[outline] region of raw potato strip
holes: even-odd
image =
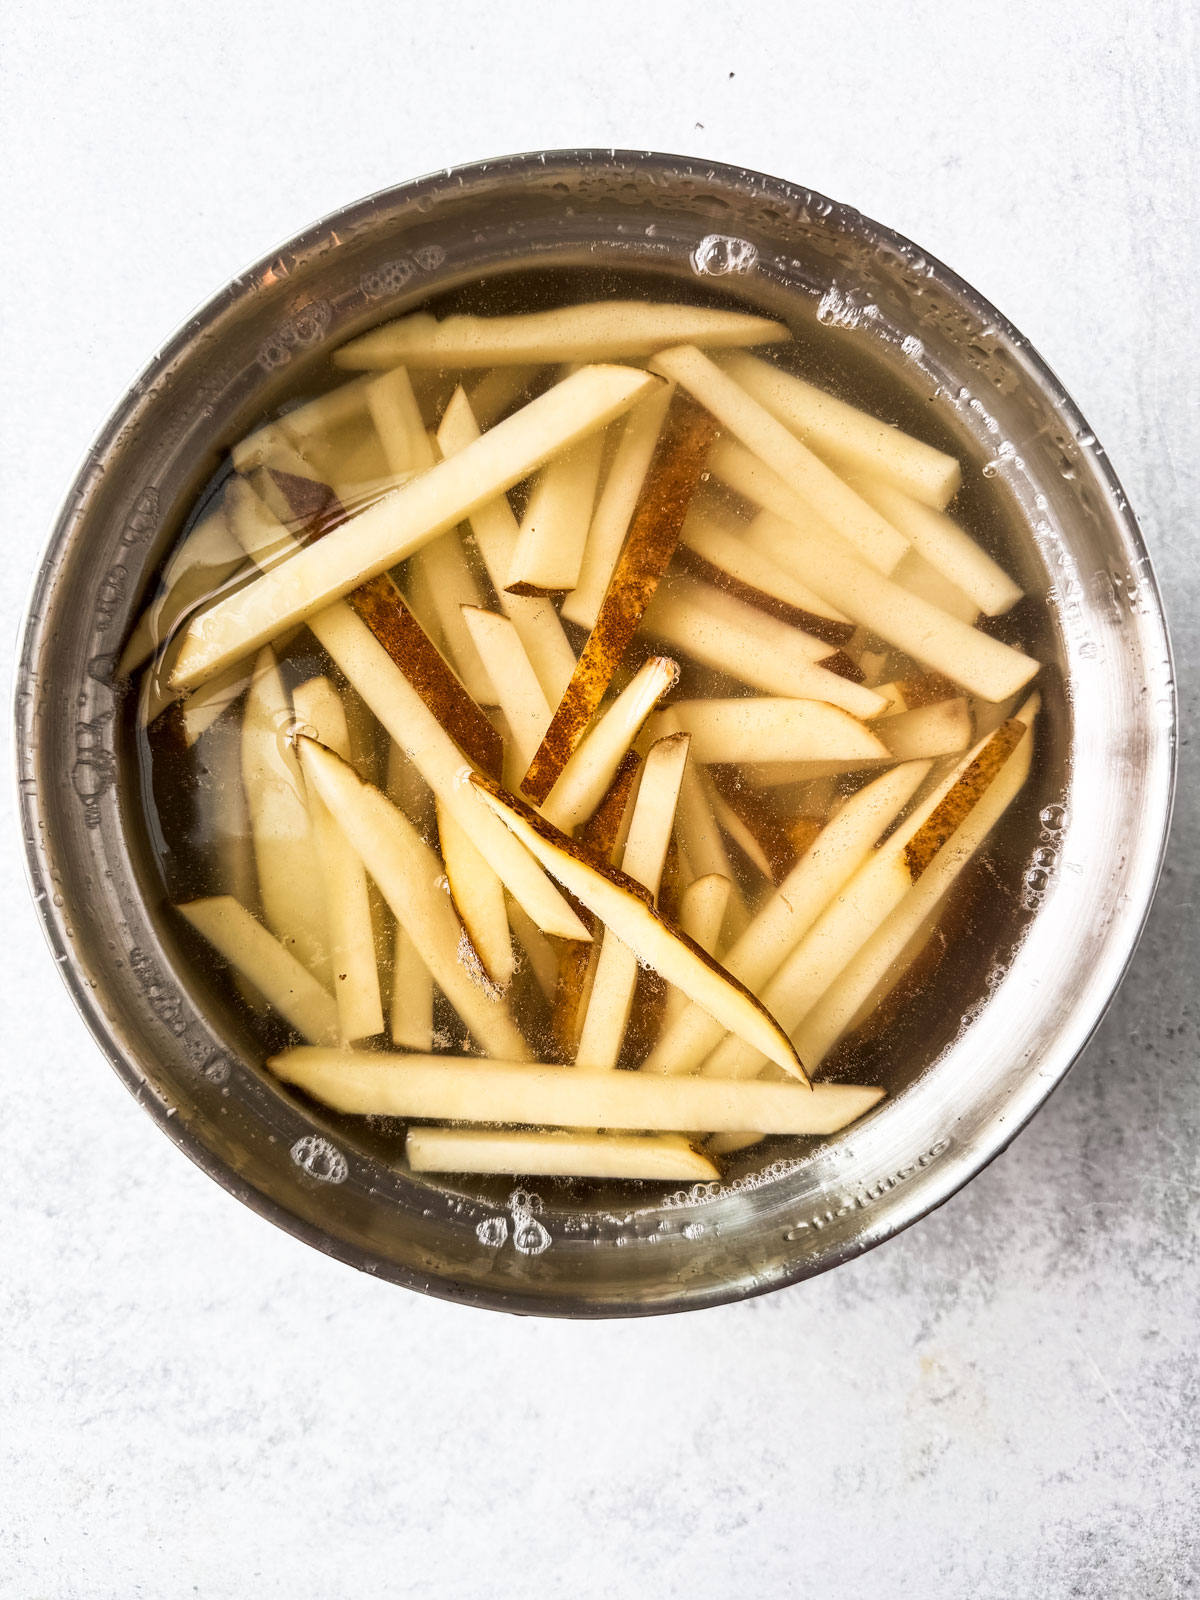
[[[452,528],[410,556],[410,566],[419,568],[452,663],[471,699],[478,705],[496,704],[494,688],[463,623],[460,607],[465,604],[481,604],[482,596],[465,558],[457,529]],[[370,380],[366,388],[367,403],[391,471],[398,474],[408,471],[425,472],[436,463],[435,449],[427,434],[408,372],[402,366]]]
[[[590,728],[560,772],[541,808],[548,822],[569,834],[592,814],[612,782],[623,758],[635,743],[642,728],[661,698],[674,687],[678,679],[678,664],[666,657],[655,657],[646,662],[622,692]]]
[[[427,1052],[432,1049],[434,1024],[434,980],[403,924],[396,920],[393,940],[392,985],[389,1008],[389,1030],[393,1044]],[[427,839],[430,826],[431,795],[420,774],[394,738],[390,742],[386,790],[388,797],[407,817],[421,835]]]
[[[862,763],[888,758],[888,749],[878,738],[845,710],[817,700],[770,697],[676,701],[672,708],[681,728],[693,736],[692,757],[701,764],[754,762],[847,760]]]
[[[542,364],[496,366],[476,381],[464,396],[480,428],[489,428],[521,399],[528,396],[543,370]]]
[[[907,541],[755,399],[695,346],[682,346],[659,354],[650,363],[651,369],[687,388],[721,424],[811,506],[812,510],[880,571],[890,572],[909,547]]]
[[[829,702],[860,718],[877,716],[883,705],[877,694],[826,666],[835,656],[828,644],[717,589],[690,579],[674,582],[654,596],[643,620],[643,630],[685,656],[767,693],[790,698]]]
[[[844,402],[768,362],[746,354],[734,354],[721,362],[727,372],[772,414],[840,473],[867,473],[941,511],[960,486],[962,475],[958,460]]]
[[[949,580],[915,550],[910,550],[893,572],[892,579],[902,587],[959,620],[973,627],[979,619],[979,609],[973,599]]]
[[[856,631],[853,623],[827,604],[808,587],[745,542],[739,529],[735,532],[704,513],[693,511],[685,521],[676,562],[692,573],[724,588],[727,592],[836,646],[846,645]]]
[[[522,783],[522,790],[537,802],[545,801],[567,766],[603,698],[675,550],[686,512],[701,476],[716,430],[711,420],[694,402],[676,400],[664,425],[645,478],[628,537],[581,656],[541,746]]]
[[[405,816],[376,789],[361,780],[350,765],[319,744],[303,736],[298,740],[305,777],[314,784],[383,894],[397,920],[402,922],[437,983],[473,1037],[487,1052],[501,1059],[520,1059],[527,1047],[506,1006],[471,960],[473,952],[442,884],[442,865]]]
[[[881,982],[931,916],[1024,785],[1032,761],[1034,704],[1023,708],[1017,725],[1025,724],[1021,738],[954,833],[922,869],[914,885],[894,913],[863,946],[798,1027],[797,1039],[814,1064],[824,1057],[850,1025],[864,1001]]]
[[[508,910],[511,927],[523,949],[536,982],[548,1005],[554,1005],[559,975],[559,958],[551,941],[516,900],[510,898]],[[567,957],[577,948],[588,949],[573,942],[567,948]]]
[[[646,889],[652,902],[656,902],[671,838],[680,786],[688,755],[688,735],[676,733],[654,743],[645,759],[621,862],[622,872]],[[638,965],[636,956],[611,929],[604,930],[576,1056],[578,1068],[602,1070],[615,1068],[626,1033],[637,985]]]
[[[384,1025],[373,927],[366,874],[362,862],[318,794],[307,797],[317,860],[321,872],[340,1040],[344,1045],[382,1032]],[[345,760],[350,760],[349,730],[339,694],[327,677],[308,680],[294,691],[293,703],[298,721],[314,731],[316,738]]]
[[[847,758],[823,761],[798,761],[752,762],[745,764],[741,776],[748,785],[758,788],[776,788],[834,778],[846,773],[863,771],[880,765],[879,759]]]
[[[353,370],[387,368],[401,363],[416,367],[483,367],[508,363],[606,361],[648,356],[666,345],[691,341],[711,348],[760,344],[788,339],[788,329],[779,322],[742,313],[638,301],[604,301],[525,315],[503,316],[455,315],[440,321],[426,313],[413,314],[377,328],[342,347],[334,356],[335,365]]]
[[[129,676],[159,649],[188,611],[210,597],[212,593],[233,576],[244,561],[244,554],[227,529],[223,504],[219,504],[196,522],[165,566],[161,583],[163,592],[145,608],[128,639],[116,666],[117,677]]]
[[[484,800],[558,881],[633,950],[638,958],[718,1018],[732,1032],[761,1050],[787,1071],[807,1084],[804,1069],[781,1028],[756,998],[701,949],[661,921],[643,887],[616,870],[595,864],[579,846],[532,810],[478,773],[470,779]],[[688,1124],[716,1131],[715,1125],[702,1121]]]
[[[621,415],[655,384],[647,373],[620,367],[587,367],[569,376],[451,458],[443,460],[224,601],[219,602],[190,626],[172,680],[176,688],[192,687],[299,621],[306,621],[342,595],[406,557],[543,464],[551,456]]]
[[[315,1045],[334,1045],[339,1037],[337,1009],[333,998],[311,973],[232,896],[222,895],[180,904],[176,909],[218,952],[240,976],[247,980],[296,1032]]]
[[[294,719],[293,709],[270,646],[258,655],[246,700],[242,726],[242,774],[250,817],[260,898],[266,924],[278,938],[327,987],[332,980],[321,881],[303,783],[295,754],[287,740]]]
[[[541,741],[552,715],[546,696],[512,622],[505,617],[475,606],[464,606],[464,621],[491,680],[496,687],[497,702],[504,715],[510,735],[515,767],[522,774]]]
[[[500,990],[507,988],[512,978],[515,965],[503,886],[457,820],[442,803],[437,808],[439,842],[451,897],[488,979]]]
[[[281,441],[292,451],[300,451],[307,440],[337,428],[359,416],[367,407],[367,385],[364,379],[341,383],[323,395],[294,409],[250,434],[234,446],[231,453],[235,470],[243,474],[267,464]]]
[[[747,532],[751,543],[803,577],[818,592],[880,638],[986,700],[1001,700],[1025,686],[1039,670],[1038,661],[960,621],[877,573],[847,548],[841,548],[769,513],[760,513]]]
[[[674,392],[674,385],[668,384],[644,399],[628,413],[622,425],[620,438],[594,511],[585,546],[579,580],[562,604],[562,617],[590,631],[594,627],[618,561],[641,493],[643,486]]]
[[[747,823],[706,775],[706,795],[719,825],[755,868],[769,882],[773,882],[774,876],[770,860],[757,837]]]
[[[417,619],[389,575],[383,573],[352,590],[346,602],[406,678],[439,725],[469,758],[485,770],[499,773],[504,751],[499,735],[467,693]],[[237,482],[229,487],[230,525],[244,550],[257,562],[268,559],[267,552],[279,550],[281,540],[293,550],[300,547],[247,484]]]
[[[909,539],[914,551],[975,602],[978,609],[990,616],[1006,613],[1023,595],[1023,591],[963,528],[941,512],[882,481],[864,476],[851,479],[854,488]]]
[[[716,955],[722,927],[733,886],[730,879],[720,874],[710,873],[694,879],[685,889],[681,898],[678,919],[680,930],[711,955]],[[689,1000],[677,989],[672,987],[668,992],[663,1017],[664,1034],[689,1007]]]
[[[992,736],[955,765],[864,863],[779,966],[763,990],[763,999],[789,1031],[795,1029],[847,964],[902,901],[922,867],[963,820],[1023,731],[1013,725]],[[764,1063],[763,1056],[732,1037],[726,1037],[700,1069],[709,1075],[745,1077],[757,1075]]]
[[[912,797],[929,770],[928,763],[917,763],[885,773],[850,799],[829,822],[724,957],[725,968],[752,989],[760,990],[862,865],[880,837]],[[694,1004],[667,1026],[641,1070],[668,1073],[686,1073],[694,1071],[721,1039],[721,1025]]]
[[[569,591],[577,583],[592,517],[604,448],[604,434],[595,433],[551,460],[541,472],[530,493],[503,588],[512,594],[527,596],[543,596]]]
[[[647,1135],[591,1134],[573,1130],[538,1132],[499,1132],[454,1128],[420,1127],[408,1131],[405,1154],[413,1172],[532,1174],[571,1177],[679,1181],[719,1179],[719,1169],[683,1136],[670,1134]]]
[[[310,618],[311,631],[385,729],[407,755],[430,788],[451,808],[503,882],[544,931],[575,939],[590,939],[587,930],[534,860],[458,781],[463,768],[462,752],[417,691],[363,621],[345,602],[337,602]]]
[[[271,1058],[267,1064],[276,1075],[341,1112],[492,1124],[677,1131],[700,1127],[717,1131],[740,1131],[750,1126],[769,1134],[820,1135],[840,1131],[883,1099],[883,1089],[837,1084],[818,1084],[811,1088],[791,1082],[737,1082],[689,1077],[661,1078],[633,1072],[585,1072],[572,1067],[530,1063],[485,1062],[463,1057],[403,1055],[298,1047]]]
[[[187,746],[191,748],[222,714],[239,699],[249,685],[252,674],[246,663],[239,662],[183,699],[179,710],[184,739]]]
[[[598,953],[597,944],[585,945],[576,943],[565,950],[559,964],[553,998],[552,1026],[555,1038],[565,1058],[574,1059]],[[631,750],[624,757],[607,792],[593,814],[580,830],[580,842],[604,862],[612,864],[619,850],[623,848],[632,811],[629,801],[642,765],[641,756]],[[582,914],[594,935],[600,924],[586,911]]]
[[[731,885],[724,927],[732,938],[743,932],[747,919],[746,907],[697,765],[690,760],[685,770],[677,809],[676,840],[688,876],[695,877],[713,874],[729,879]],[[683,731],[671,707],[656,718],[656,732],[660,734]]]
[[[547,598],[512,595],[504,588],[520,529],[506,496],[502,494],[475,509],[469,516],[470,527],[502,610],[517,633],[549,704],[554,707],[563,696],[575,667],[575,654],[552,603]],[[444,457],[452,456],[480,437],[480,428],[461,386],[452,397],[438,430],[437,441]]]
[[[908,760],[957,754],[967,749],[972,742],[973,728],[969,700],[960,697],[916,708],[886,717],[876,723],[876,731],[895,759]]]

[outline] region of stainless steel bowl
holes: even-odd
[[[946,1199],[1003,1148],[1059,1082],[1094,1030],[1128,963],[1153,893],[1168,825],[1173,774],[1174,688],[1161,604],[1136,523],[1103,451],[1049,369],[1005,319],[951,272],[895,233],[811,192],[755,173],[655,154],[577,151],[508,158],[426,178],[357,203],[316,225],[222,290],[153,360],[96,439],[51,536],[31,598],[20,654],[16,711],[21,806],[31,878],[53,952],[75,1001],[120,1076],[177,1144],[233,1194],[294,1234],[362,1269],[439,1296],[512,1311],[583,1317],[673,1311],[749,1296],[817,1273],[884,1240]],[[740,1180],[662,1199],[625,1190],[578,1201],[506,1187],[443,1191],[411,1180],[351,1129],[304,1106],[263,1074],[235,1021],[201,1008],[129,819],[133,786],[121,779],[130,755],[112,661],[150,578],[225,447],[334,343],[441,291],[523,266],[665,272],[796,321],[839,325],[847,352],[899,377],[916,402],[940,397],[937,415],[1020,529],[1026,587],[1051,603],[1046,720],[1030,822],[1010,869],[1034,910],[1007,970],[961,973],[962,1025],[937,1037],[906,1037],[894,1095],[864,1124],[802,1156],[758,1170],[751,1154]]]

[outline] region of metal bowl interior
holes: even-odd
[[[1172,800],[1174,709],[1168,638],[1148,559],[1120,485],[1075,406],[1024,339],[966,284],[903,238],[813,193],[754,173],[651,154],[581,151],[517,157],[437,175],[367,199],[322,222],[240,277],[198,313],[148,367],[96,440],[55,527],[34,587],[20,654],[16,711],[21,807],[31,877],[50,941],[73,997],[119,1074],[174,1140],[231,1192],[296,1235],[362,1269],[439,1296],[511,1311],[588,1317],[673,1311],[740,1298],[810,1276],[878,1243],[940,1204],[1003,1148],[1062,1078],[1097,1024],[1131,955],[1156,883]],[[1006,966],[963,972],[963,1016],[945,1037],[906,1036],[898,1092],[848,1134],[786,1160],[749,1156],[742,1175],[698,1193],[591,1193],[583,1203],[553,1190],[437,1188],[415,1181],[352,1127],[291,1096],[265,1075],[235,1020],[201,1004],[136,842],[114,657],[151,577],[225,448],[336,342],[429,298],[519,267],[662,273],[806,326],[836,326],[850,358],[891,373],[985,475],[1019,535],[1023,583],[1049,604],[1047,715],[1024,854],[1008,863],[1033,911]]]

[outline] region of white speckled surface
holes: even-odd
[[[1190,0],[989,8],[947,0],[731,7],[616,1],[599,9],[487,3],[163,4],[8,0],[1,60],[4,329],[2,627],[13,637],[38,546],[88,437],[143,360],[196,303],[281,238],[345,199],[437,166],[522,148],[609,143],[697,153],[793,177],[892,224],[959,269],[1032,337],[1082,405],[1138,507],[1172,614],[1185,719],[1174,850],[1140,955],[1097,1041],[1015,1147],[939,1214],[881,1250],[817,1282],[742,1307],[642,1324],[574,1325],[512,1320],[438,1304],[360,1277],[271,1229],[227,1197],[168,1144],[120,1087],[70,1010],[27,903],[5,785],[1,941],[6,994],[0,1127],[5,1203],[0,1245],[0,1596],[10,1600],[243,1600],[315,1595],[670,1597],[709,1591],[833,1600],[916,1595],[958,1600],[1182,1596],[1197,1592],[1200,1095],[1197,1088],[1197,732],[1200,192],[1196,14]]]

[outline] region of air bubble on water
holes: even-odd
[[[532,1216],[528,1216],[514,1226],[513,1241],[514,1248],[520,1253],[526,1255],[537,1255],[548,1249],[552,1241],[551,1236],[545,1227]]]
[[[1062,832],[1067,825],[1068,815],[1066,808],[1057,802],[1044,807],[1038,817],[1044,828],[1053,832]]]
[[[699,275],[722,276],[734,273],[744,274],[752,270],[758,259],[758,249],[749,241],[735,237],[713,234],[702,239],[692,252],[691,260],[693,268]]]
[[[920,360],[924,353],[924,346],[920,339],[912,335],[908,335],[902,340],[901,349],[903,354],[910,359],[916,361]]]
[[[345,1157],[328,1139],[315,1135],[305,1135],[291,1147],[291,1159],[310,1176],[319,1181],[335,1184],[343,1183],[348,1175],[348,1165]]]
[[[489,1248],[498,1248],[503,1246],[508,1236],[508,1220],[502,1214],[484,1219],[478,1223],[475,1231],[480,1243]]]
[[[690,1241],[694,1241],[702,1237],[706,1230],[704,1223],[697,1221],[693,1221],[686,1224],[681,1230],[684,1237]]]

